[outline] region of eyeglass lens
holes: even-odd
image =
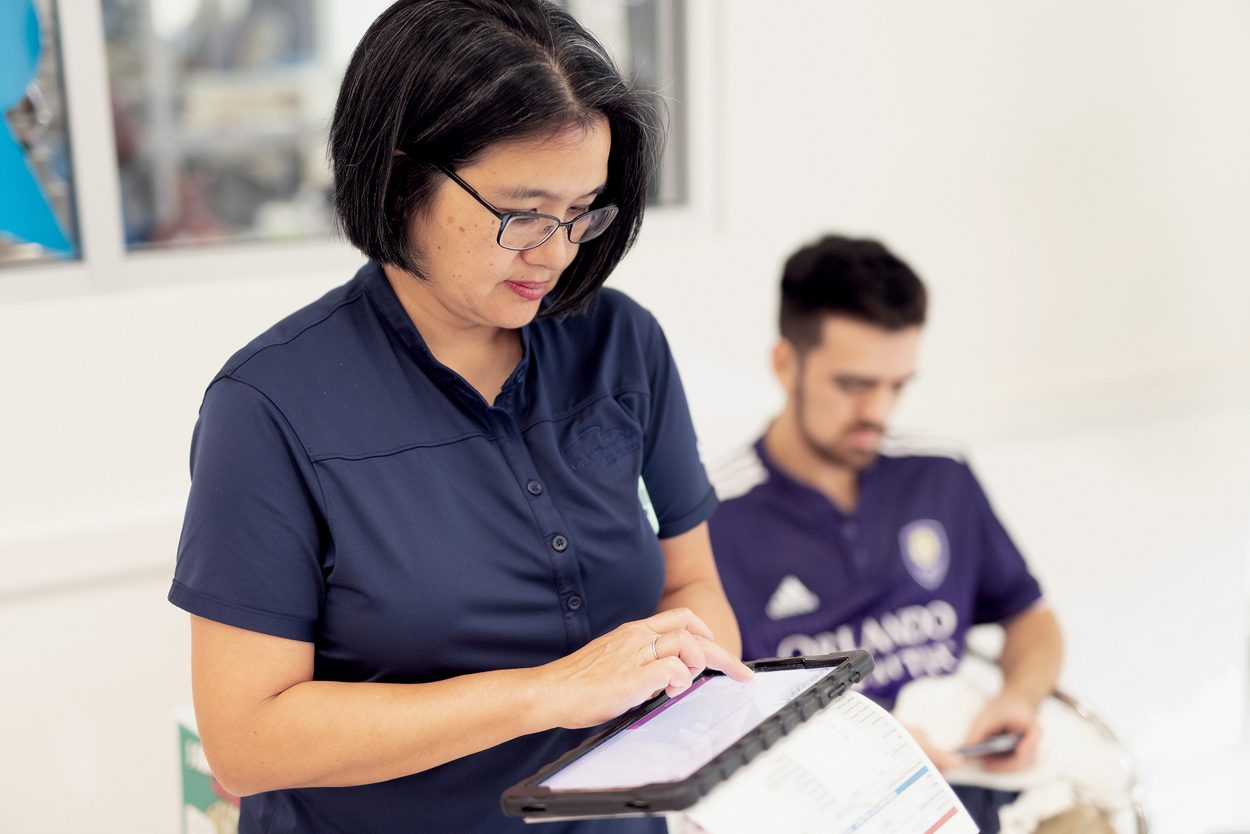
[[[560,224],[554,218],[538,215],[516,214],[509,216],[500,234],[499,243],[508,249],[523,250],[534,248],[542,244],[556,231]],[[580,244],[600,236],[619,212],[615,206],[606,206],[579,216],[567,229],[571,243]]]

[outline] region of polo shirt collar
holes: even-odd
[[[433,379],[445,388],[457,390],[471,399],[481,400],[480,395],[456,372],[442,363],[435,357],[391,286],[380,264],[371,261],[360,271],[360,279],[365,292],[386,324],[409,350],[421,368]],[[502,388],[497,402],[501,405],[507,403],[520,404],[531,359],[531,344],[530,331],[531,323],[519,329],[522,346],[522,357]]]
[[[812,506],[818,505],[823,509],[833,511],[842,517],[852,518],[862,513],[875,481],[880,464],[880,454],[872,465],[859,473],[859,498],[855,512],[847,514],[821,492],[795,479],[780,467],[771,457],[766,448],[765,439],[763,434],[755,443],[753,447],[760,461],[768,473],[771,482],[797,500],[807,502]]]

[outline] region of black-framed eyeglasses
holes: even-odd
[[[484,198],[473,188],[449,168],[437,163],[433,164],[501,221],[496,240],[501,247],[513,251],[525,251],[540,246],[561,228],[565,228],[571,243],[580,244],[595,239],[605,231],[619,213],[618,207],[610,204],[587,211],[568,221],[562,221],[556,216],[532,212],[502,212]]]

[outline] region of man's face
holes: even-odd
[[[774,351],[775,370],[788,395],[787,406],[810,453],[832,464],[862,471],[875,460],[882,437],[902,390],[914,375],[920,332],[919,325],[895,332],[838,315],[829,315],[823,321],[821,342],[799,355],[792,344],[783,339]]]

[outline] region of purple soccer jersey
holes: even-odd
[[[718,467],[711,475],[723,503],[710,520],[712,544],[723,584],[741,628],[745,658],[827,653],[862,648],[873,654],[877,666],[863,691],[890,707],[902,685],[914,678],[953,672],[964,649],[964,636],[971,625],[1005,621],[1039,600],[1041,591],[966,463],[945,457],[883,454],[861,475],[859,504],[854,513],[844,514],[822,494],[790,478],[769,459],[761,441]]]

